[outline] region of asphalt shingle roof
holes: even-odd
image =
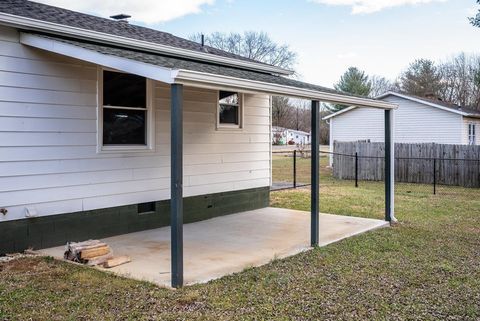
[[[61,8],[25,0],[0,0],[0,12],[43,21],[109,34],[148,42],[158,44],[220,56],[258,63],[263,63],[208,46],[201,46],[201,44],[178,37],[168,33],[140,26],[77,12]]]
[[[292,79],[265,73],[208,63],[169,56],[144,52],[109,46],[105,45],[44,35],[36,34],[38,36],[76,46],[85,49],[94,51],[102,54],[124,58],[171,69],[181,69],[206,73],[256,81],[270,83],[322,92],[340,94],[346,96],[351,96],[336,91],[332,89],[303,82]]]
[[[129,38],[184,49],[207,53],[214,55],[259,63],[260,62],[207,46],[203,47],[198,43],[191,41],[160,31],[113,20],[94,16],[56,7],[25,0],[0,0],[0,12],[43,21]],[[116,56],[173,69],[181,69],[225,76],[236,78],[286,86],[326,93],[338,94],[344,96],[366,98],[341,92],[325,87],[302,82],[292,79],[272,74],[267,72],[248,70],[241,67],[231,67],[212,62],[203,62],[192,59],[176,57],[166,54],[156,54],[141,50],[109,45],[95,41],[87,41],[54,35],[42,35],[38,33],[37,35],[63,42],[107,55]]]
[[[412,95],[407,95],[426,102],[435,104],[457,111],[465,112],[474,116],[480,116],[480,111],[470,108],[461,106],[441,100],[437,99],[434,99],[423,97]]]

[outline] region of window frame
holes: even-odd
[[[108,68],[98,67],[97,72],[97,153],[133,152],[143,152],[154,151],[155,147],[155,119],[154,96],[153,98],[154,90],[154,82],[150,79],[146,77],[146,106],[145,110],[146,114],[146,131],[145,135],[146,143],[145,145],[131,145],[127,144],[123,145],[103,145],[103,131],[104,123],[103,118],[104,108],[113,109],[136,110],[144,110],[142,109],[133,107],[113,106],[104,107],[103,102],[103,72],[105,71],[128,74],[128,73]]]
[[[473,122],[472,122],[468,124],[468,144],[471,145],[476,145],[477,135],[477,124]]]
[[[216,123],[216,129],[219,130],[242,130],[244,122],[243,121],[244,117],[243,113],[244,107],[243,109],[244,99],[244,94],[240,92],[236,91],[226,90],[217,90],[217,100]],[[238,116],[239,124],[220,123],[220,92],[222,91],[229,91],[237,93],[239,101],[238,106]],[[232,106],[237,106],[237,105],[232,104]],[[229,105],[231,104],[226,104]]]

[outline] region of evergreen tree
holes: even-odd
[[[334,86],[335,90],[358,96],[363,96],[368,97],[372,89],[372,84],[368,76],[362,71],[355,67],[350,67],[341,77],[339,81]],[[330,111],[335,112],[347,107],[349,107],[345,105],[331,104],[327,107]]]
[[[476,15],[475,17],[470,17],[469,19],[471,24],[476,27],[480,27],[480,10],[479,10]],[[480,4],[480,0],[477,0],[477,3]]]
[[[404,92],[408,94],[424,97],[430,95],[438,96],[442,87],[441,81],[442,77],[438,69],[433,61],[426,59],[418,59],[414,61],[400,77],[400,89]]]

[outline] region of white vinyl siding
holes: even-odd
[[[155,130],[155,151],[97,153],[96,107],[97,103],[97,66],[57,55],[47,53],[21,45],[18,41],[18,33],[13,29],[0,27],[0,204],[10,212],[5,216],[0,214],[0,221],[25,218],[25,206],[35,207],[40,216],[65,213],[169,199],[170,191],[170,87],[158,82],[154,82]],[[270,106],[268,95],[244,94],[244,123],[242,131],[216,131],[217,91],[185,87],[184,96],[184,196],[189,196],[269,186],[270,180]]]
[[[329,120],[330,122],[333,119],[332,134],[331,132],[332,141],[349,141],[366,140],[370,139],[373,142],[382,142],[384,139],[384,111],[379,109],[371,108],[357,108],[337,116]]]
[[[399,108],[395,112],[395,141],[399,143],[423,143],[460,144],[464,143],[463,127],[462,116],[457,114],[394,96],[389,96],[383,99],[383,100],[398,104]],[[379,109],[369,108],[356,108],[352,110],[334,117],[332,137],[333,141],[348,141],[365,140],[369,139],[373,142],[384,142],[384,111]]]

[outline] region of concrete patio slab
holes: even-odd
[[[229,215],[184,225],[184,278],[187,285],[204,282],[237,272],[249,267],[259,266],[268,263],[273,259],[290,256],[310,248],[310,214],[306,212],[276,208],[265,208]],[[149,230],[107,238],[102,240],[110,245],[116,255],[129,255],[133,262],[107,270],[132,278],[152,282],[162,286],[170,287],[170,227]],[[388,226],[387,222],[379,220],[324,214],[320,214],[320,247],[330,243],[377,228]],[[41,250],[43,254],[59,258],[63,257],[64,246]]]

